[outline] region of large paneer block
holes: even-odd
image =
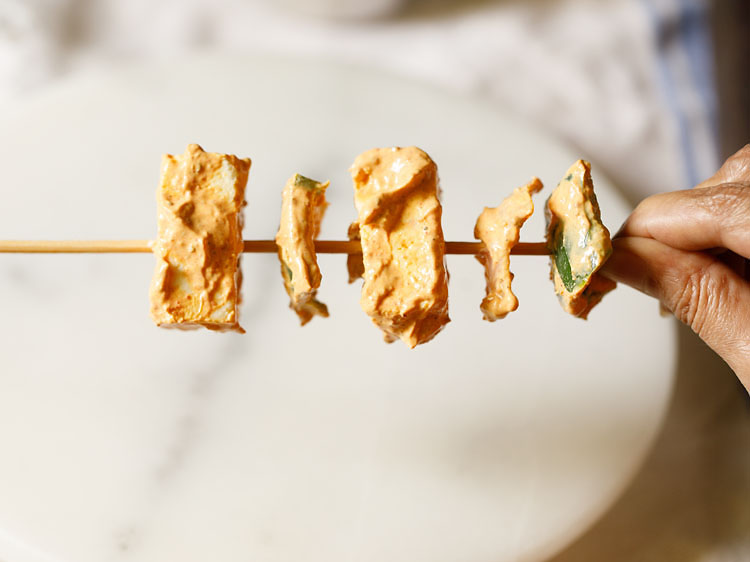
[[[359,236],[361,240],[364,281],[360,303],[363,309],[384,333],[386,341],[400,339],[412,348],[433,338],[448,321],[448,275],[444,261],[445,246],[441,224],[442,207],[439,200],[437,166],[428,155],[417,147],[372,149],[358,156],[351,169],[358,217]]]
[[[162,160],[161,179],[157,192],[158,222],[158,235],[153,250],[157,264],[150,291],[151,317],[158,326],[188,329],[200,327],[223,331],[227,330],[242,331],[238,321],[238,305],[240,298],[241,273],[239,267],[239,259],[243,249],[241,212],[244,205],[244,193],[251,161],[231,155],[205,152],[199,145],[191,144],[181,156],[165,155]]]

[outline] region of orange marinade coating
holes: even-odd
[[[518,188],[497,207],[484,209],[477,220],[473,235],[484,243],[482,251],[475,257],[485,266],[486,288],[486,295],[480,306],[485,320],[492,321],[504,318],[507,314],[518,309],[518,300],[511,288],[511,283],[514,276],[510,271],[510,251],[519,241],[521,227],[534,211],[532,195],[542,189],[543,185],[539,178],[534,178],[527,184]]]
[[[569,169],[547,200],[545,211],[547,223],[547,242],[551,255],[551,277],[562,308],[571,315],[584,319],[606,294],[617,287],[615,282],[599,274],[598,271],[611,254],[612,246],[609,232],[602,222],[600,210],[594,190],[590,163],[579,159]],[[567,287],[558,267],[559,263],[566,264],[572,286]],[[557,255],[563,251],[565,256]]]
[[[399,338],[412,348],[433,338],[448,321],[448,274],[444,262],[445,246],[441,224],[442,209],[438,197],[438,183],[437,166],[426,153],[415,147],[371,149],[358,156],[350,170],[354,181],[355,203],[358,212],[359,236],[361,240],[364,282],[360,302],[363,309],[383,332],[388,343]],[[357,237],[350,229],[350,238]]]
[[[221,331],[232,330],[242,332],[238,319],[237,309],[241,280],[239,260],[243,248],[241,211],[244,204],[244,193],[251,161],[231,155],[204,152],[200,146],[191,143],[182,156],[165,155],[162,160],[161,179],[157,192],[158,220],[158,235],[153,250],[157,263],[150,291],[151,317],[158,326],[186,329],[201,327]]]
[[[322,276],[318,265],[314,241],[319,233],[323,216],[328,205],[324,194],[330,182],[320,182],[295,174],[287,182],[283,190],[280,224],[275,240],[277,247],[285,289],[290,298],[290,308],[296,312],[303,326],[316,316],[329,317],[327,306],[316,299]]]

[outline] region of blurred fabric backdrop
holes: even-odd
[[[654,192],[689,188],[713,173],[723,159],[750,140],[750,2],[739,0],[708,2],[697,0],[583,0],[514,2],[485,0],[219,0],[0,0],[0,102],[6,107],[76,74],[140,60],[173,58],[205,50],[234,53],[266,52],[333,59],[371,66],[493,100],[571,144],[613,179],[633,203]],[[681,331],[681,361],[672,405],[663,432],[646,464],[623,497],[596,526],[554,561],[729,561],[750,560],[750,428],[747,397],[730,372],[689,330]]]

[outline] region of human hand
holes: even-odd
[[[750,143],[728,159],[716,174],[693,189],[659,194],[647,198],[638,205],[613,239],[613,254],[601,270],[601,274],[629,285],[657,299],[679,319],[690,327],[729,364],[746,388],[750,391]]]

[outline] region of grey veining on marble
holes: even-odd
[[[206,365],[197,366],[184,374],[188,389],[184,402],[183,409],[176,418],[169,438],[153,471],[152,476],[144,491],[147,501],[140,513],[134,514],[130,522],[122,524],[114,534],[115,559],[127,559],[137,550],[139,543],[148,532],[149,522],[152,516],[153,506],[164,500],[171,482],[200,447],[202,425],[206,415],[210,415],[211,398],[217,389],[232,372],[231,367],[243,359],[240,351],[246,351],[251,344],[236,338],[227,341],[217,354],[210,357]]]

